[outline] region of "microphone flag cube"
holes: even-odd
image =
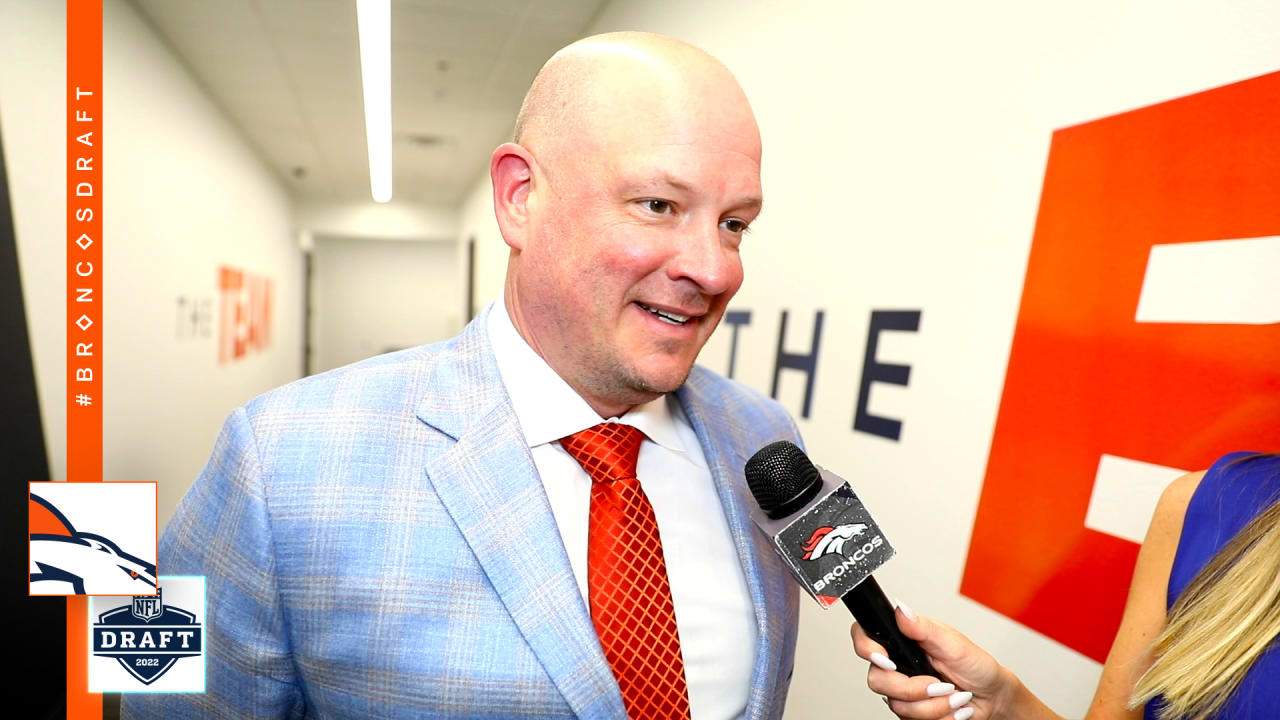
[[[769,537],[797,580],[820,605],[827,609],[896,555],[894,549],[848,483],[838,476],[818,466],[823,486],[814,498],[798,511],[784,518],[770,519],[757,507],[752,508],[752,519]]]

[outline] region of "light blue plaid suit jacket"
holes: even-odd
[[[576,583],[544,490],[499,376],[485,329],[485,313],[454,339],[375,358],[279,388],[236,410],[226,422],[208,464],[181,502],[160,541],[161,573],[207,577],[207,693],[124,696],[123,717],[542,718],[625,719],[625,710]],[[793,665],[797,617],[797,587],[748,516],[751,500],[742,477],[743,462],[759,447],[778,438],[799,441],[795,426],[777,402],[697,367],[677,394],[708,460],[747,579],[757,623],[758,638],[747,719],[780,717]]]

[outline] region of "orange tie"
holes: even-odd
[[[560,440],[562,445],[592,478],[588,547],[588,585],[592,619],[606,658],[619,685],[629,720],[663,720],[690,717],[686,678],[660,537],[653,510],[636,477],[636,463],[644,434],[632,426],[615,423],[603,423]]]

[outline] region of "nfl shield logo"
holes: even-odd
[[[163,611],[161,593],[161,589],[157,587],[157,594],[153,597],[134,597],[132,600],[132,606],[131,611],[133,616],[145,622],[148,622],[159,617]]]
[[[89,666],[89,692],[205,692],[204,628],[205,586],[204,577],[160,576],[163,596],[99,597],[91,596],[89,601],[92,618]]]

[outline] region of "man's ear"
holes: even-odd
[[[516,143],[505,143],[495,149],[491,157],[490,172],[493,191],[494,210],[500,231],[506,243],[514,250],[523,250],[528,226],[529,197],[533,184],[534,159],[526,149]]]

